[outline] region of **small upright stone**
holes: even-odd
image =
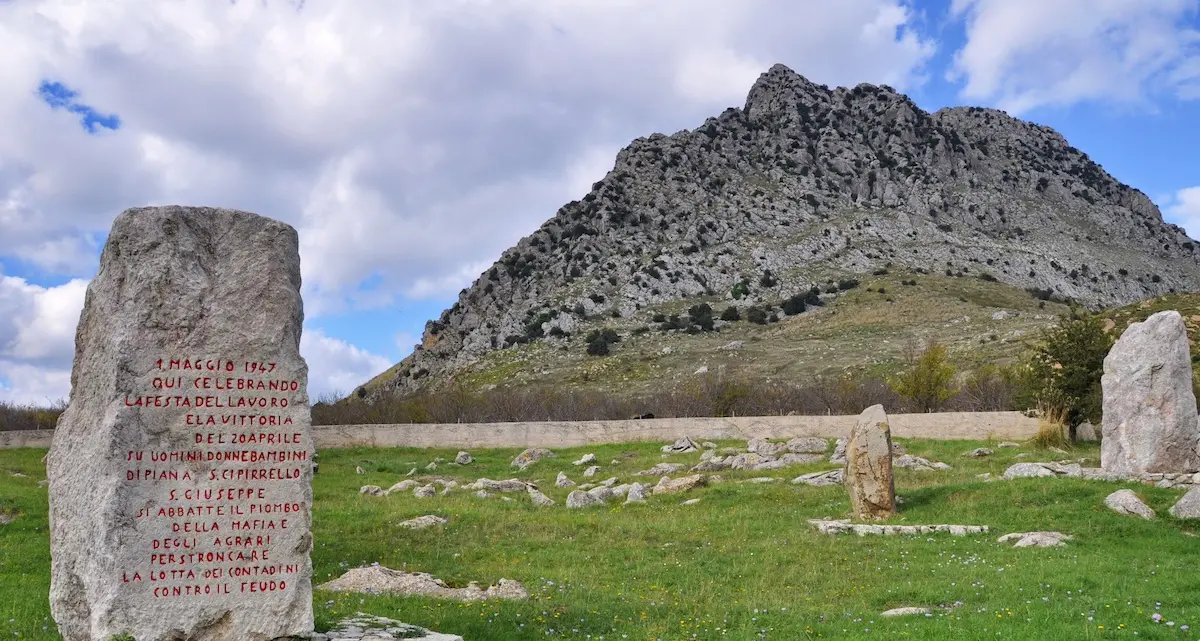
[[[1101,466],[1107,471],[1129,475],[1151,472],[1194,472],[1200,470],[1200,430],[1197,423],[1196,401],[1192,387],[1193,373],[1185,324],[1177,311],[1169,310],[1153,314],[1143,322],[1130,324],[1105,358],[1102,380],[1103,412],[1101,451]]]
[[[565,473],[560,471],[556,477],[555,486],[558,488],[566,488],[571,487],[576,484],[568,478]]]
[[[289,225],[247,212],[212,208],[168,206],[128,209],[115,219],[87,294],[76,332],[70,403],[56,427],[48,464],[51,569],[50,608],[64,641],[87,641],[127,636],[142,641],[169,639],[260,640],[309,635],[313,629],[310,549],[312,454],[306,365],[299,353],[303,314],[297,232]],[[286,529],[278,526],[255,547],[233,556],[226,537],[254,505],[291,505]],[[201,504],[215,509],[200,523],[178,513]],[[210,534],[181,533],[183,526],[199,526]],[[268,577],[258,573],[267,558],[274,571]]]
[[[472,463],[474,459],[467,451],[461,451],[456,454],[455,463],[459,465],[468,465]]]
[[[849,436],[846,451],[845,483],[849,493],[854,517],[862,519],[885,519],[894,514],[896,505],[892,464],[892,447],[890,429],[887,417],[881,405],[875,405],[866,409],[859,417]]]

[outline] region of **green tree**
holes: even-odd
[[[956,372],[955,367],[947,361],[947,346],[932,340],[920,353],[912,353],[909,358],[909,365],[906,370],[889,379],[889,384],[898,395],[910,402],[915,409],[922,412],[931,412],[938,411],[944,402],[955,393],[953,382]]]
[[[1084,421],[1100,422],[1102,406],[1101,380],[1104,360],[1114,343],[1113,336],[1104,331],[1102,318],[1073,306],[1069,313],[1061,317],[1057,325],[1044,331],[1039,340],[1032,344],[1022,358],[1023,400],[1027,405],[1038,405],[1046,409],[1056,409],[1064,413],[1073,440],[1076,426]]]

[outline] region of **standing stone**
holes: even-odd
[[[291,226],[249,212],[171,206],[130,209],[116,217],[87,294],[76,332],[70,401],[55,430],[47,468],[50,485],[51,612],[65,641],[88,641],[126,635],[141,641],[175,639],[261,641],[313,631],[310,549],[312,455],[306,365],[299,352],[303,314],[297,233]]]
[[[1186,330],[1181,316],[1177,311],[1170,310],[1152,314],[1146,321],[1130,324],[1105,358],[1102,380],[1103,406],[1101,465],[1106,471],[1127,475],[1162,472],[1192,472],[1200,470],[1200,430],[1197,426],[1197,408],[1192,386],[1192,374]]]
[[[881,405],[873,405],[861,413],[847,441],[845,481],[850,497],[854,518],[886,519],[895,513],[895,496],[892,463],[892,447],[890,429],[887,417]]]

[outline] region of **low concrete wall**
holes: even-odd
[[[801,436],[841,437],[847,435],[857,416],[780,416],[776,417],[692,418],[567,422],[531,422],[475,424],[413,424],[322,426],[313,429],[317,448],[332,448],[362,446],[383,447],[455,447],[459,448],[528,447],[562,448],[594,444],[645,441],[671,442],[684,436],[700,439],[747,439],[755,437],[786,438]],[[888,421],[895,437],[946,440],[1021,440],[1030,438],[1038,432],[1038,421],[1017,412],[971,413],[891,414]]]
[[[312,429],[317,449],[364,446],[371,447],[454,447],[458,448],[539,447],[562,448],[593,444],[644,441],[670,442],[684,436],[700,439],[788,438],[802,436],[840,437],[847,434],[857,416],[801,416],[657,419],[569,422],[537,422],[462,424],[400,424],[317,426]],[[966,413],[889,414],[890,429],[895,437],[947,440],[1023,440],[1037,434],[1038,420],[1016,412],[978,412]],[[0,450],[27,447],[49,448],[53,431],[0,431]]]
[[[0,449],[35,448],[49,448],[53,434],[53,430],[19,430],[17,431],[0,431]]]

